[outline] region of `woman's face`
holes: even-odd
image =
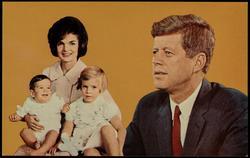
[[[66,34],[61,41],[58,42],[57,47],[57,51],[59,59],[63,62],[77,62],[77,58],[79,45],[79,41],[77,35],[70,33],[68,34]]]

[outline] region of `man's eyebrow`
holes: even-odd
[[[170,50],[172,49],[168,47],[165,47],[161,48],[153,48],[153,50],[159,50],[160,49],[165,50],[166,49]]]

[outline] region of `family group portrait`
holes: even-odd
[[[89,2],[2,2],[2,10],[2,120],[2,156],[171,156],[233,156],[248,157],[248,74],[247,69],[248,57],[248,22],[247,18],[248,2]]]

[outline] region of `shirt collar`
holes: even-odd
[[[87,66],[79,59],[75,65],[64,75],[60,65],[60,64],[59,60],[52,69],[51,72],[51,80],[56,80],[63,76],[64,76],[68,79],[71,84],[75,84],[80,76],[81,71]]]
[[[80,76],[81,71],[87,66],[79,59],[75,65],[65,74],[65,77],[73,84],[75,84]]]
[[[53,81],[59,79],[62,75],[63,77],[63,73],[60,66],[60,61],[57,61],[50,69],[49,76],[50,74],[50,79]]]
[[[193,93],[185,100],[183,102],[179,104],[175,103],[171,98],[172,97],[168,97],[170,98],[170,102],[172,114],[172,119],[174,116],[173,117],[175,106],[178,105],[180,109],[182,117],[187,118],[189,117],[193,106],[197,96],[201,87],[202,83],[202,81],[201,81]]]

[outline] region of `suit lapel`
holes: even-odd
[[[207,112],[210,98],[208,95],[211,89],[211,87],[210,83],[206,80],[204,78],[202,85],[202,86],[195,102],[190,116],[187,130],[185,138],[184,146],[183,151],[183,155],[195,155],[198,143],[200,139],[202,132],[203,129],[206,122],[206,121],[203,115]]]
[[[171,144],[171,133],[172,125],[171,112],[170,108],[169,97],[168,95],[164,95],[164,98],[161,99],[161,102],[158,103],[159,108],[157,108],[157,112],[155,130],[159,147],[160,152],[159,155],[171,155],[171,149],[172,151]]]

